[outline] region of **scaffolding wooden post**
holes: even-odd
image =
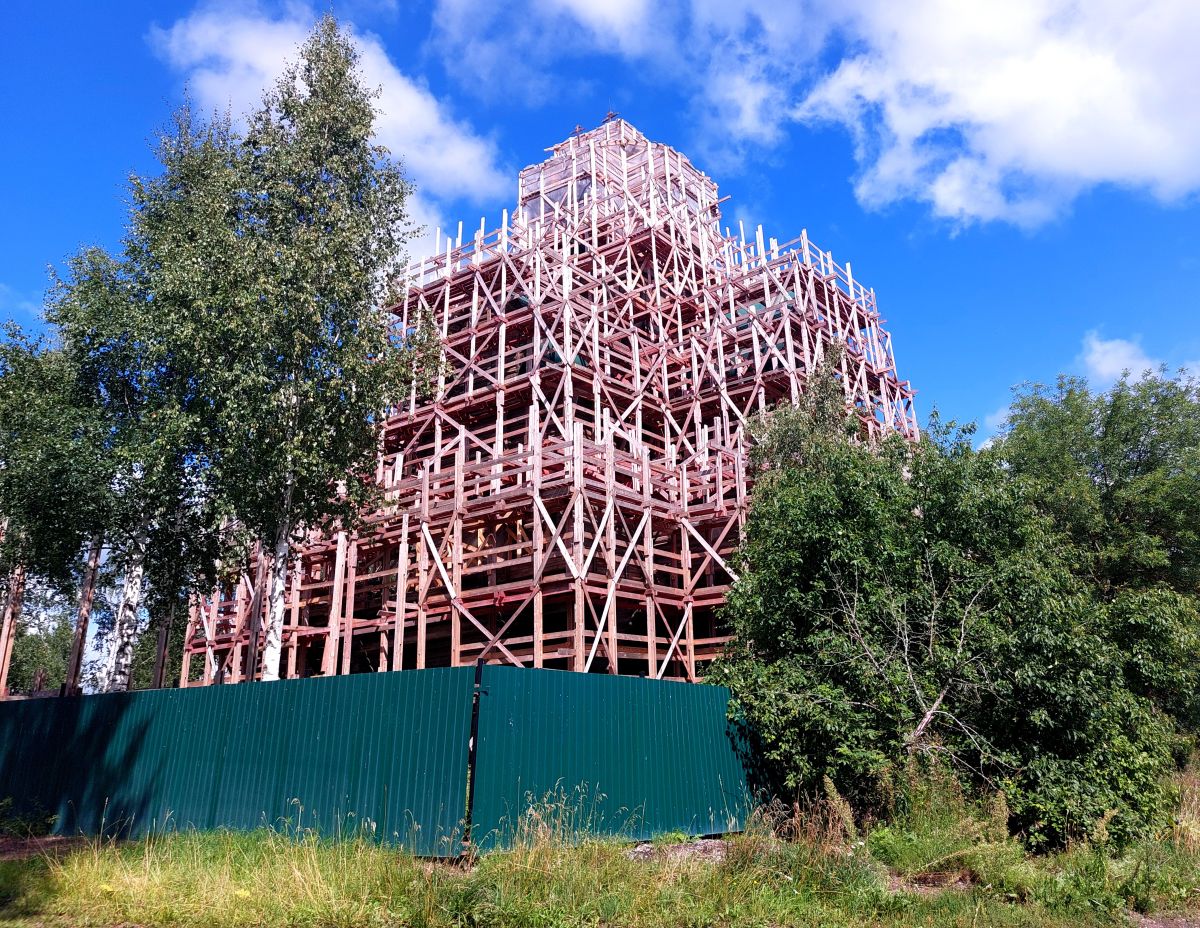
[[[355,606],[357,587],[357,576],[359,545],[358,539],[356,535],[348,541],[346,557],[347,578],[345,584],[341,625],[341,674],[349,674],[351,670],[355,627]]]
[[[26,577],[24,565],[19,564],[10,571],[8,578],[3,615],[0,621],[0,698],[6,698],[8,694],[8,680],[14,643],[18,631],[23,604]]]
[[[80,692],[80,679],[83,654],[87,641],[91,613],[94,601],[96,581],[102,548],[102,538],[97,534],[92,540],[87,558],[76,623],[64,682],[60,691],[62,696],[75,695]]]
[[[399,546],[396,588],[394,600],[394,616],[392,658],[391,670],[403,669],[406,622],[409,555],[409,513],[403,513],[401,517],[401,533]]]
[[[190,596],[188,618],[185,633],[185,647],[182,655],[180,675],[178,685],[181,689],[190,685],[190,675],[193,653],[187,646],[192,640],[196,633],[198,622],[199,603],[194,596]]]

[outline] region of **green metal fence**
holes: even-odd
[[[735,735],[726,717],[729,694],[727,688],[629,677],[489,666],[483,671],[471,838],[482,847],[502,845],[523,828],[550,827],[572,838],[581,833],[613,834],[641,840],[660,833],[717,834],[741,830],[748,808],[747,780]]]
[[[190,689],[0,703],[0,797],[12,797],[14,815],[56,816],[55,831],[62,834],[106,832],[134,836],[171,828],[314,828],[325,834],[363,832],[402,844],[423,855],[458,853],[463,824],[473,683],[471,667]]]
[[[658,832],[718,833],[741,828],[747,807],[745,775],[726,720],[728,692],[722,688],[628,678],[488,666],[475,687],[475,668],[436,669],[202,688],[0,703],[0,798],[12,799],[11,815],[53,818],[55,832],[137,836],[170,829],[312,828],[323,834],[366,834],[428,856],[459,854],[468,817],[468,786],[473,780],[472,837],[482,847],[502,846],[518,830],[528,809],[573,837],[583,832],[644,837]],[[478,732],[475,752],[469,752],[473,715]]]

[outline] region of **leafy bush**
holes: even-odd
[[[1168,823],[1172,797],[1164,779],[1188,747],[1170,714],[1194,710],[1197,666],[1191,662],[1196,629],[1193,606],[1182,594],[1153,590],[1113,599],[1102,596],[1091,577],[1092,563],[1046,505],[1035,482],[1018,476],[999,454],[973,450],[970,429],[958,430],[932,419],[924,439],[914,445],[894,436],[872,445],[861,440],[844,412],[841,387],[828,368],[814,376],[800,408],[777,410],[763,425],[754,460],[757,478],[742,553],[742,570],[724,612],[739,642],[714,669],[713,678],[730,686],[769,787],[786,796],[816,795],[827,776],[861,809],[884,809],[888,773],[911,757],[937,754],[968,780],[1002,786],[1010,807],[1010,825],[1034,847],[1047,848],[1088,836],[1103,817],[1112,843],[1121,846]]]

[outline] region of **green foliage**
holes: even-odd
[[[1159,584],[1150,587],[1121,589],[1115,592],[1102,612],[1105,623],[1105,633],[1122,655],[1125,678],[1131,690],[1148,698],[1156,705],[1172,716],[1189,732],[1200,733],[1200,597],[1181,593]]]
[[[912,758],[904,770],[901,784],[895,789],[887,823],[873,828],[868,835],[868,846],[873,856],[892,870],[905,876],[935,873],[951,873],[964,870],[975,850],[985,843],[1005,841],[1008,837],[1008,821],[993,822],[988,809],[968,799],[955,778],[932,758]]]
[[[1106,393],[1093,392],[1084,380],[1062,376],[1054,389],[1030,384],[1017,392],[995,453],[1013,472],[1035,485],[1038,505],[1052,515],[1060,529],[1072,537],[1076,556],[1106,594],[1125,587],[1163,585],[1186,594],[1200,591],[1200,437],[1200,383],[1181,374],[1172,378],[1161,372],[1135,380],[1125,377]]]
[[[204,415],[205,445],[216,488],[229,511],[252,537],[273,546],[278,539],[290,540],[300,526],[321,526],[332,520],[353,521],[372,489],[379,417],[405,384],[407,350],[393,341],[381,302],[410,233],[406,208],[410,188],[401,171],[373,141],[373,98],[357,73],[358,52],[329,16],[322,20],[259,110],[250,115],[246,137],[238,140],[222,125],[196,130],[184,119],[164,146],[169,170],[164,179],[142,184],[139,205],[156,259],[148,276],[169,307],[173,351],[190,356],[192,402]]]
[[[1083,380],[1062,377],[1054,390],[1033,384],[1018,391],[1001,438],[991,451],[1011,474],[1028,485],[1034,502],[1073,543],[1069,548],[1077,569],[1099,601],[1097,612],[1105,637],[1120,651],[1127,686],[1176,719],[1188,732],[1200,732],[1200,387],[1193,378],[1159,372],[1135,381],[1126,376],[1106,393],[1093,392]]]
[[[28,811],[24,814],[18,815],[13,814],[13,803],[10,797],[0,798],[0,836],[24,839],[50,834],[57,822],[57,814],[48,813],[43,809]]]
[[[0,560],[5,573],[20,563],[32,574],[60,584],[68,581],[77,553],[85,539],[104,516],[103,497],[109,471],[103,452],[104,422],[96,413],[73,357],[43,340],[29,338],[11,323],[6,326],[0,346],[0,514],[6,525],[0,544]]]
[[[1192,908],[1200,901],[1200,862],[1195,854],[1170,841],[1145,841],[1115,857],[1102,846],[1084,845],[1071,849],[1056,859],[1052,872],[1042,874],[1033,887],[1030,897],[1048,910],[1059,913],[1078,912],[1095,912],[1117,917],[1126,910],[1142,914]]]
[[[64,681],[69,652],[71,647],[74,623],[74,612],[70,599],[41,586],[26,592],[20,627],[12,651],[8,683],[10,692],[28,694],[38,690],[57,692]]]
[[[117,259],[98,249],[86,249],[70,260],[66,274],[56,279],[46,315],[78,376],[78,383],[101,434],[102,473],[92,486],[101,519],[91,530],[107,540],[111,564],[125,572],[126,581],[114,631],[115,651],[105,674],[104,687],[126,688],[133,643],[138,629],[145,574],[157,588],[206,587],[211,581],[217,541],[216,514],[211,496],[203,491],[206,477],[198,450],[204,429],[188,402],[191,359],[173,349],[166,335],[171,321],[145,273],[147,242],[142,226],[135,220],[126,241],[125,256]]]
[[[87,249],[70,259],[66,276],[56,278],[46,316],[74,366],[92,417],[103,430],[103,466],[110,479],[100,481],[104,533],[115,538],[118,560],[128,546],[128,540],[145,531],[153,536],[148,547],[169,559],[181,556],[175,536],[184,534],[183,525],[194,535],[202,535],[207,519],[194,488],[199,478],[194,457],[198,425],[184,405],[190,358],[173,352],[163,332],[167,321],[136,257],[143,246],[136,222],[125,247],[132,257],[117,260],[98,249]]]
[[[276,675],[283,603],[282,575],[292,544],[311,529],[351,528],[378,494],[374,473],[381,421],[388,408],[421,373],[432,346],[427,324],[397,337],[383,304],[401,265],[403,244],[413,235],[406,208],[411,189],[400,168],[374,140],[375,100],[358,73],[358,51],[331,16],[322,19],[239,137],[226,120],[199,125],[186,108],[160,145],[161,177],[134,180],[133,259],[152,302],[165,355],[186,362],[186,376],[180,382],[180,406],[196,423],[190,459],[201,467],[200,491],[213,503],[212,523],[223,527],[229,573],[243,571],[256,544],[275,566],[263,675]]]
[[[142,613],[143,570],[151,593],[148,604],[154,628],[190,590],[210,590],[219,572],[239,574],[256,543],[277,560],[287,559],[290,545],[308,529],[352,525],[377,491],[373,479],[379,427],[388,405],[436,362],[437,338],[425,319],[397,337],[382,305],[401,267],[403,243],[413,234],[406,211],[410,188],[401,170],[374,141],[374,96],[357,71],[358,51],[330,16],[326,16],[239,135],[228,118],[199,122],[185,105],[158,144],[159,174],[131,179],[131,220],[119,254],[84,248],[53,281],[46,314],[54,340],[44,345],[11,328],[0,346],[0,512],[5,521],[0,569],[23,565],[31,576],[68,583],[85,543],[100,534],[108,547],[108,564],[128,577],[114,632],[128,658]],[[143,637],[137,664],[143,677],[153,666],[153,634]],[[272,591],[271,608],[280,618],[283,598]]]
[[[1175,633],[1187,616],[1186,605],[1159,593],[1150,612],[1128,600],[1123,611],[1108,608],[1079,569],[1081,554],[1042,507],[1035,485],[1014,475],[998,455],[973,451],[970,432],[933,421],[919,444],[891,437],[873,446],[858,440],[842,409],[840,387],[830,366],[815,376],[801,408],[774,413],[756,455],[757,477],[742,555],[743,570],[725,611],[739,642],[713,675],[733,688],[776,790],[815,793],[826,775],[861,808],[881,808],[889,773],[909,755],[939,754],[973,782],[1002,785],[1011,808],[1011,825],[1038,847],[1085,835],[1106,814],[1115,841],[1124,842],[1166,822],[1170,793],[1162,783],[1178,749],[1171,721],[1149,697],[1154,686],[1182,702],[1195,668],[1174,663],[1191,641]],[[1146,685],[1130,688],[1127,643],[1115,632],[1132,628],[1141,641],[1172,640],[1140,669]]]

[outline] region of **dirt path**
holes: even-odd
[[[86,845],[88,840],[82,837],[38,836],[24,837],[0,836],[0,861],[9,860],[20,860],[43,855],[55,856]]]

